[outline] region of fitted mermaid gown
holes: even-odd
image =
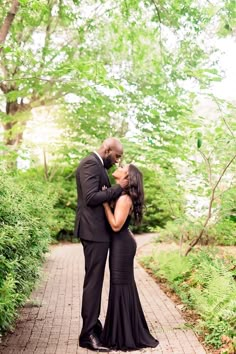
[[[136,251],[136,242],[133,237],[128,228],[130,220],[129,215],[122,229],[118,232],[113,232],[112,236],[109,260],[110,274],[110,288],[107,312],[104,327],[101,338],[102,343],[106,346],[118,350],[135,350],[147,347],[156,347],[159,342],[150,334],[141,305],[134,278],[134,271],[133,262]]]

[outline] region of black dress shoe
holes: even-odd
[[[96,351],[105,352],[109,352],[110,349],[106,347],[102,346],[101,342],[99,340],[96,335],[92,334],[87,338],[85,339],[80,339],[79,344],[81,347]]]

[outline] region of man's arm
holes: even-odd
[[[123,190],[119,184],[106,189],[107,190],[100,191],[100,186],[98,172],[98,166],[96,161],[89,160],[84,163],[83,167],[79,170],[79,176],[81,184],[83,196],[83,198],[88,206],[96,206],[101,204],[105,202],[109,202],[119,197]]]

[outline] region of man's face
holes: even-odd
[[[103,159],[104,163],[104,167],[107,169],[111,168],[114,164],[118,163],[121,158],[123,154],[123,152],[122,150],[117,148],[114,148],[109,150],[106,157],[104,158]]]

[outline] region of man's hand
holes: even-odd
[[[122,188],[125,189],[127,188],[129,184],[128,175],[127,173],[127,175],[120,179],[119,183]]]
[[[110,205],[106,202],[104,203],[103,204],[104,208],[105,208]],[[102,191],[107,190],[107,186],[104,185],[102,188]]]

